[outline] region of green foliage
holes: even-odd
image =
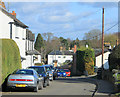
[[[44,45],[44,41],[43,38],[40,33],[37,35],[37,37],[35,43],[35,49],[39,51],[40,53],[41,51],[41,47],[45,46]]]
[[[42,66],[44,64],[40,63],[35,63],[36,66]]]
[[[20,69],[21,67],[21,61],[19,49],[17,45],[13,40],[9,39],[0,39],[1,42],[2,40],[2,45],[1,44],[0,46],[2,46],[2,51],[1,49],[0,52],[1,54],[2,52],[2,57],[1,55],[2,59],[2,83],[3,83],[6,77],[10,74],[17,69]]]
[[[84,73],[84,71],[87,71],[89,75],[94,74],[94,63],[95,57],[94,50],[90,48],[81,47],[83,48],[78,49],[76,53],[76,57],[78,59],[76,61],[77,65],[77,69],[82,73]]]
[[[105,40],[103,41],[108,42],[109,42],[113,48],[114,45],[116,45],[117,36],[116,32],[115,34],[108,33],[110,34],[105,34],[105,37],[104,35]]]
[[[68,43],[67,39],[65,39],[62,37],[58,38],[60,39],[61,45],[67,49],[68,49]]]
[[[114,69],[118,69],[119,71],[120,67],[120,45],[119,45],[115,47],[112,52],[109,56],[109,58],[108,61],[109,59],[110,70]]]

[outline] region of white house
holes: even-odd
[[[61,64],[65,62],[66,61],[72,61],[73,60],[73,56],[74,52],[72,51],[53,51],[49,53],[48,56],[48,64],[53,64],[55,61],[59,64]]]
[[[17,44],[18,45],[21,57],[22,68],[27,68],[29,66],[33,66],[35,62],[34,60],[38,58],[34,56],[37,56],[35,55],[39,56],[38,64],[39,63],[41,63],[40,54],[38,51],[34,50],[34,38],[35,40],[34,36],[35,37],[33,33],[29,30],[28,31],[28,26],[27,26],[19,20],[16,18],[16,14],[13,10],[13,13],[10,13],[5,10],[7,9],[4,9],[1,5],[0,8],[0,38],[2,39],[4,38],[5,40],[5,38],[9,39],[13,39]]]
[[[95,63],[98,68],[101,68],[102,66],[102,50],[100,49],[96,49],[95,52],[95,61],[96,59]],[[110,52],[111,51],[105,50],[103,56],[104,56],[103,59],[104,68],[107,69],[109,69],[108,57],[109,57]]]

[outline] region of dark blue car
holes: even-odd
[[[66,77],[66,74],[64,70],[62,69],[58,69],[57,74],[58,77]]]
[[[30,68],[36,70],[39,75],[39,76],[43,77],[43,87],[49,86],[50,82],[49,84],[49,74],[47,72],[45,67],[43,66],[32,66],[28,68]]]

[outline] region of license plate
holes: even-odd
[[[24,84],[16,84],[16,87],[26,87],[26,85]]]

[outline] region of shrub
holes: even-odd
[[[40,63],[35,63],[36,66],[42,66],[44,64]]]
[[[114,69],[118,69],[119,71],[120,67],[120,45],[117,46],[113,49],[111,55],[110,53],[109,58],[108,61],[109,59],[110,70]]]
[[[77,64],[76,62],[77,66],[77,70],[79,70],[83,75],[84,71],[87,71],[89,75],[94,74],[94,67],[95,57],[94,50],[90,48],[82,48],[81,50],[81,48],[77,50],[76,55],[77,61],[76,59]]]
[[[4,82],[7,76],[17,69],[20,69],[21,67],[21,61],[19,49],[17,45],[13,40],[9,39],[0,39],[1,42],[2,40],[2,45],[0,45],[2,49],[1,51],[0,49],[0,53],[2,53],[1,56],[2,54],[1,58],[2,56],[2,65],[1,63],[2,71],[2,84]]]

